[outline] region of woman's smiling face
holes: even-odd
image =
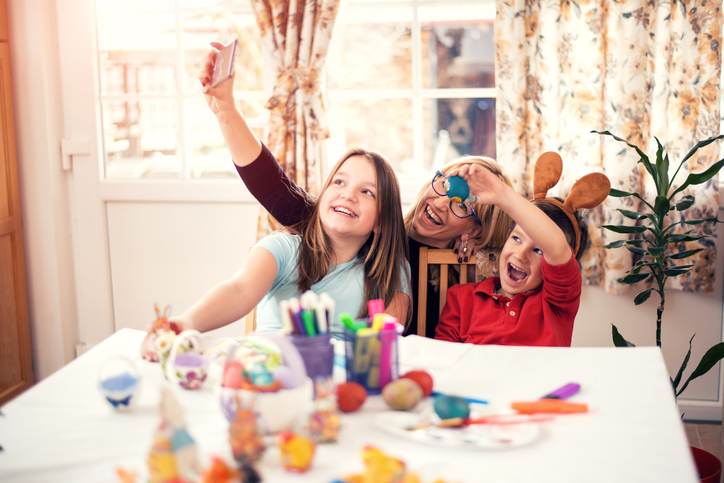
[[[472,217],[466,218],[460,218],[452,213],[449,206],[451,200],[447,197],[438,195],[429,184],[427,189],[423,194],[415,209],[412,227],[413,231],[412,236],[417,241],[436,247],[443,248],[449,246],[452,241],[464,233],[471,231],[476,227],[476,223]]]

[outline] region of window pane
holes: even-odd
[[[412,102],[408,99],[392,99],[370,100],[358,99],[358,100],[331,102],[328,119],[331,133],[331,138],[328,144],[328,161],[332,166],[348,149],[359,147],[379,153],[389,162],[398,173],[412,170]]]
[[[380,6],[349,6],[341,11],[332,39],[327,60],[330,88],[363,88],[408,89],[412,88],[411,59],[411,26],[412,10],[408,7],[385,7],[381,15]]]
[[[184,114],[186,137],[188,145],[191,174],[191,178],[235,178],[237,173],[234,167],[229,149],[224,140],[217,122],[202,96],[197,96],[186,99],[184,107]],[[262,95],[255,96],[245,95],[243,100],[238,102],[238,107],[250,124],[265,125],[267,112],[263,107],[264,99]],[[264,128],[252,128],[260,138]]]
[[[495,45],[493,21],[494,10],[484,4],[479,6],[468,6],[443,10],[438,7],[429,7],[421,9],[420,14],[424,20],[421,35],[422,43],[422,69],[423,87],[431,88],[494,87],[495,53]]]
[[[118,50],[101,52],[100,57],[101,94],[104,96],[113,95],[160,93],[167,93],[175,88],[176,82],[174,58],[172,51],[143,51],[139,50],[127,51]]]
[[[174,0],[154,0],[153,2],[144,0],[129,0],[125,1],[109,0],[97,0],[96,5],[98,45],[100,51],[167,50],[173,51],[177,47],[175,23]]]
[[[243,90],[260,90],[264,88],[263,64],[260,35],[253,14],[249,12],[248,6],[243,7],[235,4],[237,6],[221,5],[215,8],[205,8],[201,10],[186,11],[182,13],[182,42],[184,53],[184,92],[198,92],[199,88],[198,76],[206,56],[211,49],[210,42],[215,41],[226,43],[238,37],[239,43],[235,58],[235,88]]]
[[[436,168],[458,156],[465,155],[483,155],[495,158],[495,99],[436,99],[426,100],[423,105],[424,139],[424,158],[426,168]]]
[[[172,100],[148,100],[131,99],[127,100],[103,100],[103,125],[106,171],[106,177],[112,178],[177,177],[181,171],[181,163],[177,151],[177,142],[178,134],[177,123],[178,115],[176,102]]]

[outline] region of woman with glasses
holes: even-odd
[[[455,248],[461,261],[467,261],[479,247],[500,251],[512,227],[512,220],[496,206],[479,203],[472,199],[462,200],[448,198],[446,179],[455,175],[462,166],[474,164],[483,166],[509,185],[509,181],[492,158],[465,156],[448,163],[420,190],[415,206],[405,215],[405,225],[408,241],[412,296],[412,313],[406,328],[406,334],[416,333],[419,254],[420,247],[443,248]],[[200,76],[207,102],[215,115],[231,153],[237,171],[250,192],[279,223],[293,230],[311,215],[314,204],[313,199],[289,178],[271,153],[249,128],[238,109],[229,107],[231,103],[218,101],[231,95],[231,79],[213,87],[209,86],[215,55],[210,51]],[[426,334],[429,338],[434,336],[439,314],[439,288],[429,275]],[[451,274],[451,282],[456,283],[457,274]]]

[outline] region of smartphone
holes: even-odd
[[[225,45],[222,49],[216,53],[213,73],[211,82],[211,86],[215,87],[225,80],[231,77],[234,70],[234,61],[238,40],[234,38],[234,40]]]

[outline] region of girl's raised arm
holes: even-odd
[[[233,161],[240,176],[251,193],[263,207],[283,225],[289,227],[295,226],[308,219],[311,214],[313,201],[309,195],[288,177],[272,154],[261,142],[249,127],[241,113],[237,110],[233,96],[233,77],[211,88],[211,78],[214,67],[216,50],[220,50],[222,45],[218,43],[211,43],[217,49],[208,53],[199,78],[208,104],[215,116],[231,153]]]

